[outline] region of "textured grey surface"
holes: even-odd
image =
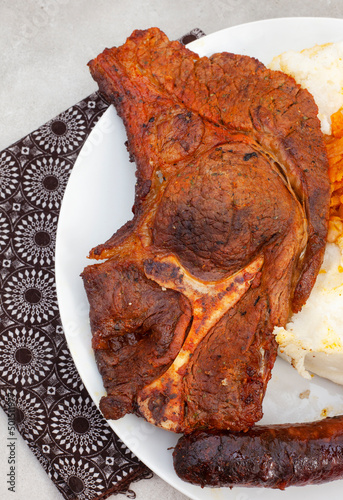
[[[89,75],[86,63],[106,46],[120,45],[135,28],[160,27],[171,38],[177,38],[194,27],[199,27],[208,34],[238,24],[267,18],[300,16],[343,17],[343,2],[339,0],[239,0],[85,0],[13,0],[9,1],[1,0],[0,8],[0,151],[59,113],[88,95],[95,90],[95,85]],[[19,500],[59,500],[63,499],[19,435],[16,449],[17,469],[16,494],[7,491],[6,476],[8,469],[6,448],[7,426],[5,415],[0,412],[0,498]],[[136,482],[133,486],[139,500],[181,500],[187,498],[155,476],[152,480]]]

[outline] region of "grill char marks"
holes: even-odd
[[[246,430],[261,418],[263,398],[277,352],[277,347],[272,332],[275,325],[284,326],[291,310],[298,310],[309,295],[322,260],[326,238],[329,202],[329,185],[326,156],[315,105],[311,96],[286,75],[268,70],[255,59],[226,53],[200,58],[177,42],[170,42],[160,30],[154,28],[144,31],[135,31],[123,46],[106,50],[88,65],[101,91],[116,107],[127,130],[129,152],[137,167],[137,180],[133,218],[108,240],[91,251],[89,257],[109,260],[85,268],[83,278],[89,301],[94,350],[107,393],[100,403],[106,418],[120,418],[124,413],[135,412],[155,424],[171,430],[188,433],[197,428]]]

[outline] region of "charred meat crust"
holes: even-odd
[[[165,371],[175,358],[181,347],[191,319],[191,312],[186,299],[181,295],[171,290],[162,291],[156,283],[147,279],[140,268],[134,262],[126,261],[124,265],[111,259],[100,265],[87,266],[82,274],[89,301],[91,305],[90,318],[92,334],[92,345],[95,352],[96,361],[108,396],[101,398],[100,408],[106,418],[117,419],[134,410],[134,402],[138,391]]]
[[[185,481],[202,486],[221,487],[243,486],[248,487],[264,487],[282,489],[291,486],[301,486],[326,482],[341,478],[343,474],[343,417],[339,416],[305,424],[262,426],[256,426],[245,433],[223,432],[197,432],[180,438],[173,452],[174,467],[179,477]]]
[[[102,93],[114,104],[126,127],[129,153],[137,166],[134,217],[108,240],[91,251],[89,257],[110,260],[84,269],[83,278],[91,308],[90,317],[96,357],[108,396],[102,400],[101,407],[107,418],[119,418],[125,413],[134,411],[157,425],[187,434],[197,428],[246,430],[262,417],[262,401],[277,353],[277,347],[272,333],[275,326],[284,326],[292,309],[297,311],[307,299],[321,264],[326,240],[330,195],[325,148],[313,98],[291,78],[279,72],[272,72],[254,58],[226,53],[200,58],[177,42],[172,42],[157,28],[135,31],[123,46],[106,50],[88,65]],[[236,301],[222,301],[233,292],[229,286],[221,288],[236,272],[244,285]],[[198,320],[202,342],[183,350],[195,328],[192,317]],[[177,279],[171,281],[161,264],[176,258]],[[246,266],[263,262],[249,278],[244,278]],[[205,305],[211,289],[213,293],[210,316]],[[188,276],[188,289],[182,289],[182,276]],[[148,274],[150,268],[160,269],[159,277]]]
[[[276,159],[305,210],[308,223],[308,242],[304,256],[301,277],[296,288],[293,309],[297,312],[305,302],[312,288],[323,257],[326,238],[328,217],[327,208],[330,190],[327,173],[328,165],[322,136],[317,115],[317,108],[311,95],[303,89],[290,77],[280,72],[268,70],[262,63],[250,57],[227,53],[215,54],[209,58],[201,58],[177,42],[170,42],[160,30],[155,28],[143,31],[136,30],[122,47],[105,51],[89,63],[89,67],[101,90],[111,98],[126,125],[129,149],[138,166],[137,171],[138,180],[135,207],[140,204],[146,193],[146,180],[151,178],[151,163],[146,161],[141,146],[144,135],[151,124],[153,106],[149,106],[146,101],[157,100],[159,106],[163,108],[179,104],[185,107],[187,112],[195,114],[211,123],[232,132],[241,132],[254,139],[263,150]],[[134,108],[146,116],[146,124],[139,127],[128,121],[129,112],[125,107]],[[149,86],[148,92],[144,87],[148,82]],[[111,247],[111,239],[107,245]]]

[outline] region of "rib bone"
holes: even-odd
[[[182,348],[172,364],[165,373],[140,391],[137,400],[140,412],[149,422],[156,423],[156,415],[163,416],[159,426],[172,431],[180,432],[180,424],[183,420],[184,406],[182,386],[183,379],[187,371],[187,365],[192,355],[202,340],[225,313],[237,303],[248,289],[263,265],[263,256],[258,256],[254,261],[238,272],[218,281],[205,281],[195,278],[184,268],[175,255],[168,255],[156,260],[147,260],[144,265],[145,275],[163,287],[175,290],[186,296],[191,304],[193,319],[190,330]]]

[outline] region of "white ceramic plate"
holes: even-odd
[[[130,218],[134,195],[135,167],[129,161],[125,145],[126,136],[123,126],[114,109],[110,107],[92,131],[76,162],[67,187],[60,214],[57,236],[56,255],[56,277],[59,306],[66,337],[78,371],[91,396],[97,405],[104,392],[102,381],[97,369],[91,347],[91,334],[88,319],[88,304],[80,275],[85,265],[90,263],[86,258],[90,249],[99,243],[106,241],[111,234]],[[182,482],[175,474],[172,463],[172,451],[167,449],[176,444],[178,436],[154,427],[133,415],[129,415],[118,421],[109,422],[116,433],[144,463],[166,481],[192,499],[203,500],[249,500],[261,498],[268,500],[322,500],[324,495],[328,498],[341,500],[343,480],[322,485],[297,488],[292,487],[283,492],[276,490],[238,488],[204,489]],[[343,40],[343,20],[315,18],[287,18],[261,21],[225,29],[194,42],[188,46],[201,55],[209,55],[215,52],[228,51],[255,56],[266,64],[276,55],[286,50],[307,48],[315,44]],[[310,382],[301,378],[289,365],[279,359],[276,364],[264,403],[264,423],[307,421],[320,418],[323,413],[334,415],[343,413],[343,388],[315,376]],[[299,394],[309,389],[309,398],[300,398]]]

